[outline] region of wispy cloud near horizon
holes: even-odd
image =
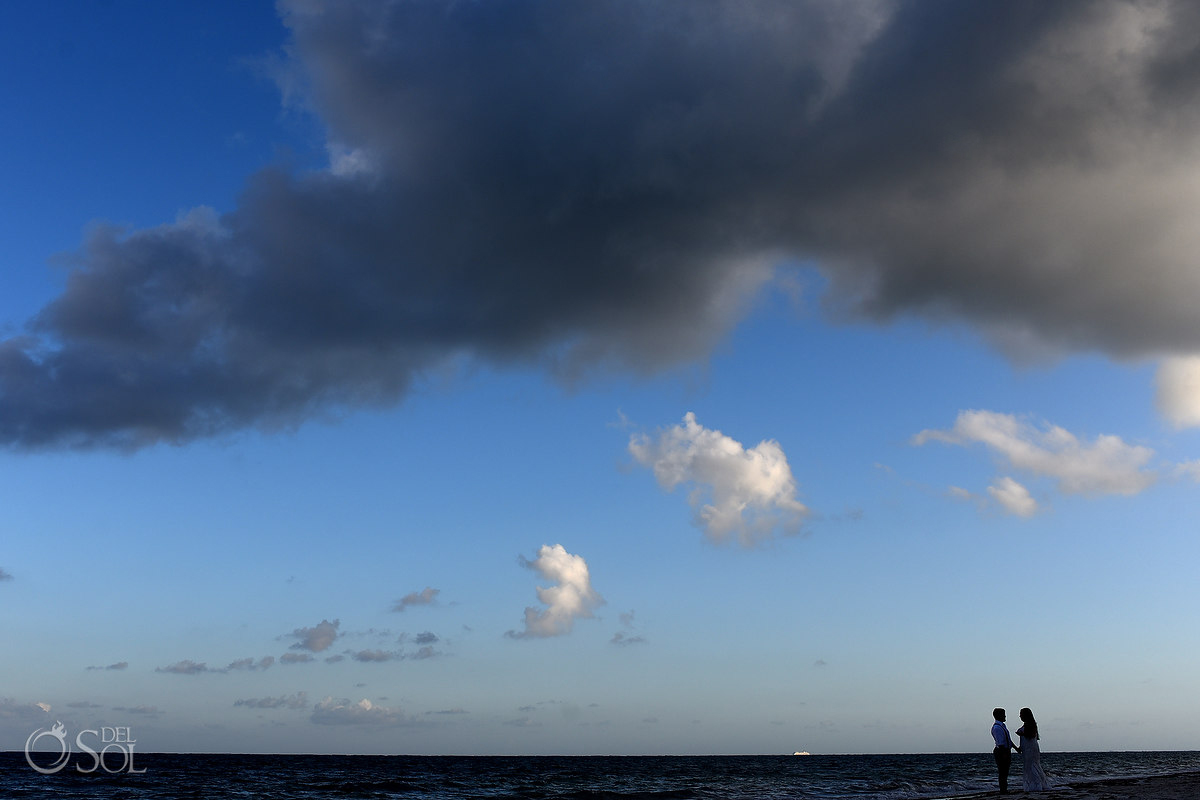
[[[408,720],[401,709],[377,705],[365,698],[355,703],[347,699],[336,700],[332,697],[328,696],[315,705],[310,718],[313,723],[324,725],[348,725],[393,726],[405,723]]]

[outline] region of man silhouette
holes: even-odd
[[[993,752],[998,771],[999,785],[1000,794],[1007,794],[1008,775],[1011,762],[1011,750],[1016,748],[1005,725],[1006,714],[1004,708],[995,708],[993,712],[994,722],[991,730],[995,745]]]

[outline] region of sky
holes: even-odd
[[[110,3],[8,3],[0,33],[0,585],[0,749],[18,750],[39,729],[128,726],[140,751],[498,754],[988,752],[992,707],[1033,708],[1046,750],[1195,749],[1200,465],[1200,11],[1188,2],[360,2],[342,1]]]

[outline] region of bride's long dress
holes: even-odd
[[[1025,791],[1037,791],[1044,790],[1049,788],[1048,782],[1040,763],[1040,748],[1037,738],[1027,738],[1019,731],[1021,752],[1023,757],[1023,784]]]

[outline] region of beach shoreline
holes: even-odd
[[[1060,785],[1052,783],[1052,789],[1040,792],[1026,792],[1019,788],[1011,788],[1007,796],[1043,797],[1049,800],[1059,800],[1064,797],[1073,800],[1195,800],[1200,797],[1200,771],[1133,777],[1119,777],[1085,781],[1071,781]],[[965,800],[969,798],[981,798],[1002,797],[997,790],[953,796],[953,800]]]

